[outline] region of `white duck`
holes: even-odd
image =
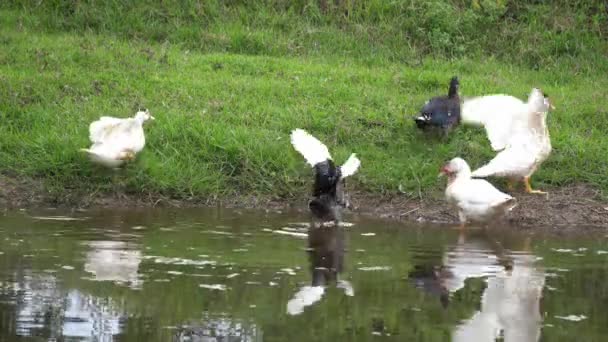
[[[89,129],[92,146],[88,149],[81,149],[81,151],[86,152],[92,161],[98,164],[111,168],[116,168],[122,165],[126,161],[130,161],[134,159],[136,154],[144,148],[145,144],[145,136],[143,128],[144,122],[155,119],[150,114],[148,110],[143,111],[138,111],[133,118],[124,118],[102,117],[98,120],[91,123]]]
[[[547,114],[551,105],[540,89],[534,88],[529,97],[525,113],[525,121],[520,123],[511,133],[514,134],[510,137],[505,149],[497,154],[489,163],[474,171],[471,176],[481,178],[491,176],[507,177],[509,180],[509,186],[511,189],[513,180],[523,180],[527,193],[533,193],[546,194],[546,192],[532,189],[529,180],[531,176],[548,157],[552,150],[549,133],[546,122]]]
[[[486,222],[499,217],[505,214],[516,206],[516,199],[509,195],[500,191],[488,182],[484,180],[471,178],[471,171],[469,166],[466,161],[461,158],[455,158],[442,167],[440,175],[446,175],[448,178],[448,184],[445,192],[446,200],[452,205],[457,206],[461,229],[468,222],[472,221],[481,222]]]
[[[461,105],[461,118],[464,125],[483,126],[485,129],[493,150],[497,151],[502,150],[506,147],[514,135],[528,128],[529,108],[530,104],[510,95],[497,94],[464,99]],[[551,109],[555,108],[550,104],[546,95],[541,93]]]

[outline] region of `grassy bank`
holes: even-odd
[[[401,0],[385,6],[380,1],[326,3],[263,1],[251,6],[237,1],[223,2],[140,5],[135,2],[108,2],[100,8],[81,1],[69,6],[60,0],[18,6],[10,1],[0,5],[0,173],[13,177],[43,180],[50,194],[60,199],[68,192],[87,194],[119,191],[142,196],[162,195],[174,198],[223,198],[242,195],[271,195],[289,199],[309,190],[310,171],[289,144],[288,132],[297,126],[308,130],[327,143],[339,163],[353,150],[363,159],[362,171],[348,184],[360,190],[378,194],[405,192],[409,196],[436,194],[444,185],[436,179],[438,167],[449,158],[460,155],[476,167],[493,156],[482,130],[458,129],[448,141],[429,140],[418,132],[409,118],[429,96],[445,92],[451,75],[460,75],[463,96],[502,92],[525,98],[532,86],[542,86],[558,108],[549,118],[554,153],[533,179],[539,187],[586,182],[605,191],[608,187],[606,154],[608,123],[606,40],[606,13],[591,2],[577,8],[557,2],[519,8],[508,2],[477,1],[470,3],[436,1],[423,6]],[[103,115],[131,117],[138,107],[148,107],[157,120],[147,126],[147,146],[136,162],[117,172],[103,170],[91,165],[77,149],[88,146],[88,123]]]

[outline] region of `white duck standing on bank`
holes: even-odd
[[[474,171],[471,176],[481,178],[491,176],[508,177],[510,189],[513,181],[522,180],[525,185],[526,192],[531,193],[547,194],[546,192],[532,189],[530,182],[530,177],[549,156],[552,148],[546,121],[548,111],[552,107],[547,97],[538,88],[534,88],[529,97],[525,113],[525,120],[513,131],[505,149],[497,154],[489,163]]]
[[[133,118],[126,118],[102,117],[98,120],[90,124],[89,131],[92,144],[90,148],[80,150],[87,153],[93,162],[110,168],[117,168],[127,161],[131,161],[135,159],[136,154],[140,152],[145,146],[145,136],[143,128],[143,124],[149,120],[155,120],[147,109],[143,111],[138,111]]]
[[[471,171],[469,166],[466,161],[461,158],[454,158],[442,167],[440,175],[446,175],[448,179],[448,184],[445,193],[447,201],[458,209],[458,214],[462,229],[467,222],[486,222],[504,215],[516,206],[516,199],[509,195],[500,191],[488,182],[484,180],[471,178]]]

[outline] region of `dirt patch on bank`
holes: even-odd
[[[503,219],[510,225],[525,228],[541,227],[558,229],[562,228],[573,229],[580,227],[608,228],[608,203],[601,200],[601,192],[586,185],[573,185],[560,188],[548,189],[549,195],[530,194],[519,192],[511,194],[518,199],[518,206]],[[354,197],[355,207],[359,206],[362,213],[392,219],[422,222],[459,223],[456,211],[448,206],[444,200],[440,198],[410,199],[402,197],[388,198],[380,198],[360,194]]]
[[[306,211],[306,199],[291,201],[250,196],[223,200],[208,198],[174,199],[154,194],[137,195],[121,193],[88,193],[84,194],[67,191],[60,196],[47,192],[41,182],[33,180],[20,180],[0,174],[0,208],[13,209],[35,207],[59,207],[82,208],[98,207],[105,208],[150,207],[190,207],[223,205],[227,207],[250,208],[272,211],[291,209]],[[513,194],[518,200],[518,205],[505,219],[509,225],[523,229],[541,227],[558,230],[572,230],[590,228],[608,229],[608,202],[601,200],[601,192],[586,185],[574,185],[560,188],[548,189],[549,195],[526,194],[522,192]],[[440,194],[433,198],[411,198],[404,195],[398,196],[383,196],[354,191],[349,194],[353,206],[352,213],[388,219],[392,220],[457,224],[458,220],[456,211],[448,206]]]

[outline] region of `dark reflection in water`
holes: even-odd
[[[345,295],[350,296],[354,296],[354,290],[350,282],[343,279],[338,279],[344,268],[345,245],[344,228],[340,227],[321,227],[310,227],[307,234],[308,242],[307,254],[309,254],[310,272],[312,280],[310,285],[303,286],[287,304],[287,312],[291,315],[301,314],[305,307],[311,305],[320,300],[325,291],[325,288],[333,283],[339,288],[344,290]]]
[[[344,238],[344,229],[341,227],[321,227],[319,228],[310,228],[308,232],[308,250],[311,268],[310,269],[312,276],[312,286],[325,286],[332,282],[337,282],[338,274],[343,272],[345,247]]]
[[[534,234],[509,233],[505,228],[485,231],[471,230],[464,234],[443,227],[409,226],[353,217],[353,227],[325,227],[308,230],[303,214],[215,210],[132,211],[6,213],[0,220],[0,342],[34,337],[40,340],[133,341],[365,341],[373,338],[394,341],[605,341],[607,314],[608,252],[606,237],[564,238]]]

